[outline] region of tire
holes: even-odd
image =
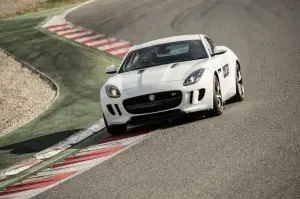
[[[106,119],[104,115],[103,116],[104,120],[107,131],[112,135],[117,135],[123,133],[127,131],[127,124],[114,125],[110,126],[109,126]]]
[[[232,102],[236,102],[243,101],[244,99],[244,89],[242,76],[239,64],[237,62],[236,67],[236,93],[234,97],[233,95]]]
[[[213,110],[207,112],[206,116],[211,117],[218,116],[222,114],[223,112],[223,103],[222,99],[220,83],[218,78],[215,74],[213,83],[214,87],[213,98]]]

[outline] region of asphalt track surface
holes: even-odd
[[[246,97],[244,102],[226,105],[223,115],[213,118],[192,121],[156,131],[152,136],[128,150],[82,174],[43,193],[35,198],[98,198],[242,198],[300,198],[300,192],[300,94],[300,3],[295,0],[211,0],[207,1],[195,0],[184,1],[180,0],[99,0],[70,13],[67,17],[70,22],[119,38],[139,43],[162,37],[183,34],[203,33],[209,35],[218,45],[225,45],[233,49],[240,57],[246,92]]]

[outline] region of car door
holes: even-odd
[[[214,49],[216,45],[215,44],[209,37],[205,36],[204,38],[204,42],[211,56],[211,61],[217,72],[219,77],[219,79],[221,86],[222,96],[224,100],[227,99],[229,93],[230,87],[230,82],[229,75],[231,71],[230,66],[230,62],[229,64],[226,58],[226,53],[218,55],[214,55]]]

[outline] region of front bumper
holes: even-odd
[[[108,125],[113,125],[129,123],[142,123],[147,122],[147,120],[157,119],[162,120],[166,119],[170,119],[177,115],[180,116],[185,113],[190,113],[200,111],[208,110],[213,108],[213,76],[210,71],[206,70],[199,81],[195,84],[188,86],[183,86],[183,81],[164,82],[160,83],[154,87],[152,86],[143,86],[142,90],[140,87],[128,89],[125,91],[121,91],[121,98],[109,98],[106,93],[105,89],[101,89],[101,107],[107,121]],[[132,114],[128,113],[123,105],[123,101],[126,99],[138,96],[155,93],[167,91],[172,91],[174,90],[178,90],[182,92],[182,99],[181,103],[177,106],[166,110],[148,113],[138,114]]]

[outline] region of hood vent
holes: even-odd
[[[141,69],[140,71],[139,69],[137,73],[140,74],[144,72],[145,70],[146,69]]]
[[[174,68],[180,64],[176,63],[172,65],[171,68]]]

